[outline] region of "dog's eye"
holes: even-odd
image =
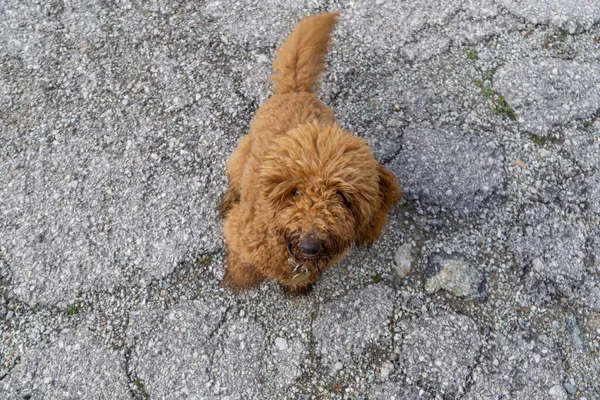
[[[292,189],[290,193],[293,198],[297,198],[299,196],[299,192],[297,188],[293,188],[295,189]]]
[[[347,195],[343,192],[342,191],[338,191],[337,194],[340,198],[345,206],[348,208],[350,208],[351,204],[349,199]]]

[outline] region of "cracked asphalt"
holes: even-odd
[[[270,399],[600,399],[600,3],[596,0],[362,0],[260,1],[118,0],[0,0],[0,399]],[[346,260],[326,273],[309,295],[289,299],[272,281],[236,297],[219,286],[225,257],[217,204],[226,186],[224,166],[239,137],[246,132],[254,111],[271,94],[268,79],[274,50],[303,16],[333,10],[341,11],[319,93],[345,127],[370,141],[377,158],[397,174],[407,196],[393,211],[384,236],[369,249],[354,249]]]

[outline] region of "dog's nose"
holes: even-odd
[[[321,244],[319,240],[311,236],[306,236],[302,238],[299,247],[303,255],[308,258],[314,257],[321,252]]]

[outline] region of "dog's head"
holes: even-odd
[[[359,245],[370,244],[379,237],[388,212],[400,198],[401,193],[392,174],[375,160],[366,142],[337,126],[322,126],[315,124],[305,124],[277,139],[260,167],[260,188],[265,210],[274,219],[270,224],[296,260],[325,260],[341,255],[354,244]]]

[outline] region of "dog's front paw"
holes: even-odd
[[[302,285],[303,286],[296,285],[290,286],[281,284],[282,289],[285,294],[289,296],[294,297],[302,295],[305,295],[311,292],[313,288],[313,284],[311,283],[312,284]]]
[[[242,262],[239,257],[235,252],[229,251],[227,258],[227,263],[226,272],[221,283],[222,286],[237,292],[257,286],[264,278],[264,276],[258,272],[253,265]]]

